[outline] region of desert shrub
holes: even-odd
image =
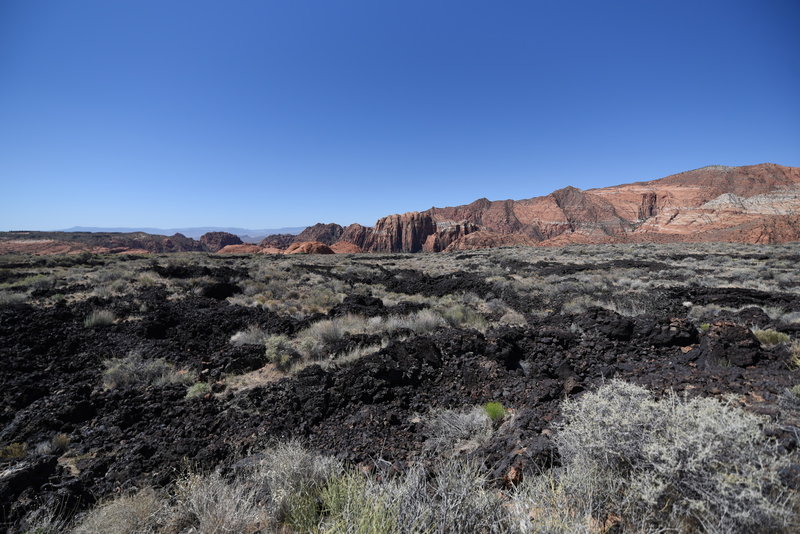
[[[28,446],[26,443],[20,442],[15,442],[0,448],[0,458],[7,459],[12,459],[23,458],[27,454]]]
[[[483,408],[488,416],[492,421],[498,421],[504,418],[506,414],[506,410],[502,404],[502,403],[495,401],[484,403]]]
[[[800,368],[800,341],[793,341],[790,346],[790,364],[796,368]]]
[[[350,471],[339,476],[332,478],[321,492],[320,497],[324,519],[319,530],[320,534],[332,534],[346,532],[356,534],[397,534],[401,532],[397,523],[397,506],[384,495],[372,480],[362,474]]]
[[[218,472],[208,474],[191,474],[178,481],[176,492],[176,503],[170,522],[176,531],[201,534],[236,533],[254,533],[259,531],[261,526],[267,519],[264,509],[259,504],[255,486],[235,480],[231,481],[224,479]]]
[[[63,517],[63,506],[49,504],[51,505],[45,505],[27,514],[20,522],[17,526],[17,531],[26,534],[62,534],[69,531],[69,521]]]
[[[123,358],[106,360],[102,363],[106,368],[103,374],[103,386],[107,389],[127,387],[144,387],[149,385],[160,386],[171,384],[189,383],[194,381],[193,373],[183,370],[178,370],[170,363],[161,358],[149,360],[144,359],[138,352],[132,352]]]
[[[8,306],[21,303],[27,301],[28,298],[27,294],[14,292],[0,291],[0,306]]]
[[[287,371],[300,359],[300,355],[292,346],[290,339],[284,335],[271,335],[264,342],[265,348],[265,352],[267,360],[272,363],[280,370]]]
[[[210,385],[205,382],[197,382],[188,388],[186,394],[186,398],[192,398],[204,396],[212,392]]]
[[[264,496],[264,504],[271,520],[281,523],[292,521],[305,522],[300,518],[307,517],[312,512],[307,508],[301,511],[300,508],[311,506],[311,502],[317,500],[321,491],[331,479],[343,473],[343,465],[331,457],[314,455],[296,442],[287,442],[275,445],[263,453],[259,462],[252,467],[248,473],[242,475],[260,496]]]
[[[777,532],[787,527],[792,519],[787,501],[794,496],[782,483],[779,474],[788,461],[762,433],[759,417],[713,399],[685,399],[674,394],[657,401],[646,389],[619,381],[613,381],[576,400],[566,400],[562,406],[564,421],[558,428],[556,443],[565,468],[571,475],[561,480],[569,483],[568,491],[578,502],[591,503],[594,517],[601,521],[614,515],[619,515],[626,531],[640,531],[656,526],[681,532]]]
[[[754,328],[753,333],[761,344],[767,347],[773,346],[784,343],[788,343],[790,341],[790,337],[786,334],[772,329],[767,329],[763,330]]]
[[[484,408],[479,406],[460,410],[445,410],[431,415],[426,425],[425,432],[429,436],[425,443],[426,448],[439,453],[473,450],[488,442],[492,434],[492,419]]]
[[[591,482],[585,474],[574,470],[562,470],[558,472],[551,470],[532,476],[527,476],[516,490],[510,494],[508,509],[511,520],[521,534],[597,534],[611,531],[592,518],[591,500],[575,498],[579,494],[583,495],[590,494],[587,489],[577,493],[573,489],[584,487]]]
[[[68,448],[71,441],[69,435],[64,433],[58,433],[50,440],[39,443],[36,447],[36,453],[46,455],[65,452]]]
[[[486,319],[480,313],[468,306],[463,304],[458,303],[446,307],[441,313],[442,317],[450,326],[458,328],[469,328],[481,331],[485,331],[488,326]]]
[[[508,512],[498,492],[490,488],[485,472],[475,463],[457,459],[451,459],[440,462],[431,477],[427,477],[425,471],[418,466],[413,466],[398,480],[388,481],[373,489],[373,493],[383,496],[395,506],[398,530],[403,533],[460,534],[482,533],[501,534],[514,532]]]
[[[112,532],[116,534],[147,534],[159,532],[164,510],[162,498],[151,489],[144,489],[133,495],[119,497],[101,504],[80,517],[70,534],[107,534]]]
[[[262,329],[256,325],[250,325],[244,330],[235,333],[230,339],[230,343],[237,346],[248,345],[259,345],[263,343],[268,336],[268,334]]]
[[[115,320],[115,316],[112,310],[101,309],[92,311],[84,320],[84,327],[91,328],[97,326],[104,326],[112,324]]]

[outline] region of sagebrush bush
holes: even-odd
[[[271,335],[264,342],[266,359],[275,365],[280,371],[288,371],[299,360],[301,356],[292,346],[290,339],[284,335]]]
[[[237,346],[248,345],[260,345],[268,338],[268,334],[262,329],[256,325],[249,325],[246,329],[235,333],[230,339],[230,343]]]
[[[566,400],[562,406],[564,421],[558,428],[556,443],[565,468],[573,474],[567,480],[581,480],[581,487],[568,487],[569,491],[577,501],[591,502],[595,518],[602,520],[612,515],[619,515],[626,531],[646,530],[655,526],[680,532],[777,532],[790,526],[792,519],[789,500],[797,498],[781,481],[779,474],[790,462],[761,431],[761,418],[713,399],[698,398],[688,399],[672,394],[658,401],[645,388],[614,380],[576,400]]]
[[[484,407],[479,406],[460,410],[444,410],[440,412],[431,414],[426,424],[425,432],[428,436],[425,443],[425,447],[438,453],[450,453],[462,451],[473,450],[486,443],[491,437],[493,431],[491,418]]]

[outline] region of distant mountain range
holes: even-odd
[[[271,229],[249,229],[233,227],[200,227],[172,228],[168,229],[147,227],[88,227],[76,226],[58,231],[65,232],[119,233],[127,233],[142,232],[150,234],[170,236],[179,233],[194,239],[198,239],[203,235],[210,232],[224,232],[236,235],[245,243],[257,243],[267,236],[275,234],[300,234],[306,227],[287,227]]]
[[[504,246],[549,246],[612,243],[729,242],[767,244],[800,241],[800,168],[766,163],[757,165],[734,167],[716,165],[677,174],[660,179],[586,190],[568,186],[543,196],[520,200],[490,201],[484,197],[466,205],[389,215],[378,220],[372,228],[353,223],[346,227],[333,223],[320,223],[304,228],[283,228],[267,230],[210,227],[167,229],[145,228],[72,228],[64,232],[0,232],[0,253],[27,252],[31,253],[118,252],[139,253],[195,251],[233,253],[275,253],[442,252]]]

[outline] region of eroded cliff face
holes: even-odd
[[[423,245],[428,237],[436,232],[436,225],[432,217],[428,213],[410,212],[404,214],[388,216],[378,220],[374,228],[368,233],[362,249],[369,252],[417,252],[422,251]]]
[[[800,240],[797,218],[800,214],[800,169],[771,164],[740,167],[711,166],[655,180],[584,191],[574,187],[566,187],[544,196],[516,201],[512,200],[493,201],[483,198],[466,205],[431,209],[423,212],[389,216],[379,220],[373,229],[354,224],[343,232],[342,240],[355,244],[366,252],[395,252],[440,251],[519,244],[563,245],[581,243],[601,243],[693,241],[728,241],[758,243],[776,243]]]
[[[216,252],[229,245],[241,245],[243,242],[238,236],[227,232],[209,232],[204,234],[200,238],[200,242],[205,250],[211,252]]]
[[[437,224],[437,232],[428,236],[423,246],[423,250],[427,252],[440,252],[445,250],[450,244],[471,233],[479,231],[482,228],[476,224],[469,222],[454,223],[446,222]]]
[[[330,245],[339,240],[344,232],[344,228],[338,224],[334,223],[318,223],[308,227],[295,237],[293,243],[312,242],[318,242]]]

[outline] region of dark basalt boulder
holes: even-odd
[[[763,356],[763,350],[760,343],[749,328],[732,323],[718,322],[712,324],[698,346],[687,354],[687,359],[691,359],[706,367],[711,366],[728,366],[745,367],[753,365],[760,361]]]

